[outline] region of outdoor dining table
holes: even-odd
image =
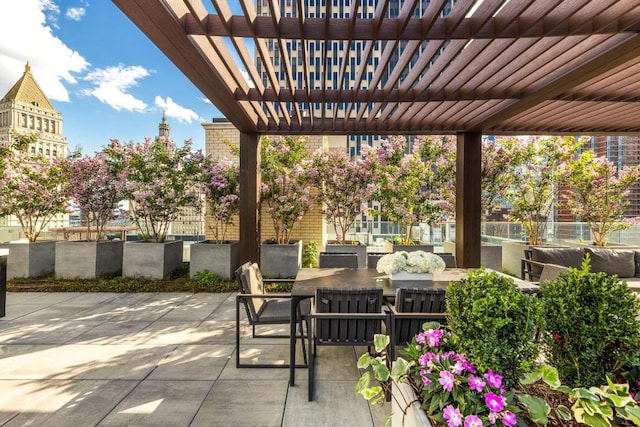
[[[387,274],[378,273],[376,269],[352,268],[301,268],[297,274],[291,292],[290,357],[290,386],[295,384],[296,322],[298,306],[302,300],[315,297],[316,289],[320,287],[343,288],[382,288],[384,298],[394,298],[398,287],[393,285]],[[425,281],[425,287],[447,287],[450,283],[459,281],[467,276],[467,269],[461,268],[448,268],[443,271],[433,273],[433,281]],[[537,292],[537,285],[516,278],[512,278],[521,289],[531,292]],[[421,285],[412,285],[413,289]]]
[[[398,287],[394,287],[388,276],[373,269],[339,268],[304,268],[299,270],[294,282],[291,292],[291,311],[290,350],[290,385],[294,386],[295,378],[296,326],[297,308],[301,301],[315,296],[318,287],[344,288],[382,288],[384,298],[394,298]],[[466,269],[458,268],[454,268],[434,273],[432,282],[424,282],[429,287],[447,287],[451,281],[458,281],[466,276]],[[421,285],[412,285],[413,288]]]

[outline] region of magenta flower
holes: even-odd
[[[442,385],[444,390],[451,391],[453,388],[454,383],[454,379],[455,379],[453,374],[445,370],[444,370],[440,372],[439,384],[440,383]]]
[[[507,410],[508,411],[505,411],[502,417],[502,423],[506,426],[508,427],[516,425],[516,418],[515,414]]]
[[[482,392],[484,388],[485,384],[485,383],[481,378],[474,376],[470,376],[468,379],[469,383],[469,387],[473,390],[477,391],[478,392]]]
[[[431,382],[431,381],[426,375],[422,375],[421,377],[422,383],[423,381],[424,386],[428,386]]]
[[[489,392],[484,395],[485,403],[490,410],[495,412],[499,412],[503,410],[505,403],[504,398],[493,393]]]
[[[458,427],[462,425],[462,415],[460,411],[456,408],[451,405],[449,405],[443,408],[443,416],[447,421],[448,427]]]
[[[464,427],[482,427],[483,425],[482,421],[478,416],[474,415],[470,415],[465,417],[464,423]]]
[[[500,388],[502,384],[502,378],[503,377],[496,373],[495,374],[492,370],[488,370],[488,371],[484,376],[490,386],[496,388]]]
[[[443,336],[443,332],[441,330],[437,329],[435,330],[431,329],[426,332],[426,334],[427,344],[431,347],[437,347],[439,344],[439,339]]]

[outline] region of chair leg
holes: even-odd
[[[236,368],[240,368],[240,313],[239,298],[236,298],[236,344],[235,348],[236,352]]]
[[[310,328],[307,332],[308,338],[308,398],[308,402],[313,400],[314,389],[315,367],[315,350],[314,352],[315,345],[312,341],[313,332]],[[308,326],[312,324],[311,320]]]
[[[303,324],[303,320],[301,319],[299,323],[300,330],[301,334],[301,343],[304,362],[304,364],[308,366],[308,359],[306,349],[306,345],[305,340],[309,334],[309,327],[307,322],[306,331],[306,336],[304,333]]]

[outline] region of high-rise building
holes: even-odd
[[[0,140],[12,140],[12,133],[24,134],[35,133],[39,139],[28,148],[29,152],[33,154],[39,154],[51,158],[63,158],[67,156],[67,141],[63,134],[63,122],[62,115],[54,107],[33,76],[29,63],[27,63],[23,75],[0,100]]]

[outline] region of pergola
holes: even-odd
[[[112,0],[241,132],[241,208],[240,227],[241,251],[245,260],[257,260],[259,245],[259,134],[324,134],[453,134],[457,135],[456,257],[461,267],[480,266],[480,168],[482,134],[636,134],[640,132],[640,5],[637,0],[468,0],[395,1],[377,0],[372,18],[357,18],[364,5],[361,0],[348,4],[349,13],[334,18],[331,0],[325,1],[322,17],[308,17],[305,0],[292,1],[293,15],[283,16],[280,2],[261,0],[263,15],[258,16],[252,0],[241,0],[231,5],[225,0],[212,0],[209,5],[200,0]],[[313,80],[308,65],[308,42],[344,42],[343,59],[337,86],[327,79]],[[301,43],[302,82],[298,82],[299,73],[294,74],[287,42],[294,40]],[[356,84],[344,85],[347,62],[356,55],[357,65]],[[364,71],[377,46],[380,64],[371,76]],[[348,47],[358,40],[365,45],[358,55]],[[329,54],[326,46],[323,54],[325,75]],[[398,13],[388,14],[389,6],[399,4]],[[384,74],[391,62],[394,71]],[[270,53],[268,42],[277,49]]]

